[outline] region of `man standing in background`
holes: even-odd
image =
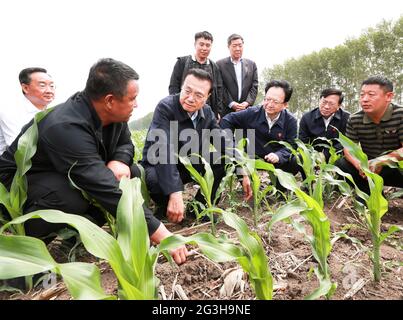
[[[203,70],[209,73],[213,81],[213,87],[211,93],[206,102],[211,108],[214,113],[216,118],[219,119],[222,114],[223,104],[222,100],[223,92],[222,78],[217,64],[210,59],[208,57],[210,53],[213,41],[213,36],[208,31],[203,31],[195,34],[195,54],[181,57],[178,57],[171,76],[169,88],[169,95],[180,93],[185,76],[189,70],[194,68]]]
[[[223,101],[224,105],[223,110],[223,115],[236,111],[240,111],[245,109],[250,106],[254,105],[257,96],[258,88],[258,74],[256,64],[251,60],[242,58],[244,41],[241,35],[233,34],[228,37],[228,46],[231,56],[217,61],[223,81]]]

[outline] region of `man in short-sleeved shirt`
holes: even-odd
[[[401,155],[403,151],[403,109],[402,107],[392,103],[393,95],[393,85],[391,81],[381,76],[373,76],[364,81],[361,88],[360,99],[362,110],[352,115],[347,123],[346,136],[355,142],[360,143],[363,151],[369,157],[369,167],[371,171],[381,175],[384,180],[384,185],[399,187],[403,187],[403,176],[401,170],[388,167],[387,164],[392,162],[386,158],[394,158],[399,161],[403,159]],[[369,191],[368,183],[358,161],[352,157],[346,149],[344,149],[345,158],[339,161],[338,165],[342,170],[351,174],[359,188],[365,192]]]

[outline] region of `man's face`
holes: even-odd
[[[330,95],[325,98],[325,97],[320,98],[319,108],[321,115],[325,118],[327,118],[333,115],[339,108],[340,107],[339,102],[339,96],[337,95]]]
[[[111,122],[128,122],[132,114],[133,109],[137,107],[137,101],[136,101],[139,90],[138,84],[136,80],[132,80],[128,82],[126,95],[121,98],[119,98],[112,96],[109,101],[111,105],[110,112],[112,120]]]
[[[237,40],[232,40],[230,46],[229,44],[229,48],[230,54],[233,60],[237,60],[241,59],[243,52],[243,40],[241,39],[235,39]]]
[[[210,53],[212,44],[212,41],[204,38],[200,38],[196,40],[195,45],[196,52],[195,54],[198,59],[203,60],[207,59]]]
[[[377,84],[370,84],[366,85],[363,85],[361,89],[360,96],[360,103],[362,108],[364,112],[370,116],[375,115],[383,114],[385,110],[392,100],[394,95],[393,92],[386,92]]]
[[[265,110],[267,115],[272,119],[274,119],[283,109],[287,107],[287,103],[284,102],[285,97],[285,93],[282,87],[271,87],[267,92],[265,97],[264,99],[263,106]]]
[[[29,84],[21,84],[24,93],[27,99],[31,101],[31,103],[38,107],[44,107],[53,101],[55,94],[55,87],[54,83],[52,79],[48,74],[41,72],[35,72],[30,75],[31,81]]]
[[[208,98],[211,85],[209,81],[199,79],[192,75],[188,75],[185,79],[180,93],[180,103],[185,111],[192,113],[202,108],[205,104]]]

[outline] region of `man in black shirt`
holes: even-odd
[[[138,75],[132,68],[121,62],[111,59],[101,59],[90,70],[85,90],[74,95],[65,102],[57,106],[38,123],[38,133],[37,151],[31,160],[33,165],[26,175],[28,184],[27,199],[23,213],[44,209],[55,209],[70,213],[87,216],[101,226],[104,222],[104,216],[84,198],[80,191],[71,187],[69,182],[68,173],[75,184],[106,209],[111,215],[116,215],[117,207],[122,193],[119,187],[119,180],[123,177],[139,176],[139,170],[133,163],[134,149],[127,123],[137,103],[138,85]],[[16,170],[14,156],[21,133],[0,158],[0,181],[9,189]],[[144,208],[150,239],[157,244],[171,234],[162,223],[155,218],[149,209]],[[43,237],[59,229],[60,225],[48,223],[40,219],[31,219],[25,223],[25,234],[36,237]],[[180,264],[186,260],[187,250],[182,246],[170,252],[175,261]],[[23,133],[27,129],[32,122],[22,130]]]
[[[329,88],[321,91],[319,106],[303,115],[300,121],[299,130],[299,139],[306,143],[313,143],[316,150],[323,152],[327,160],[328,160],[330,156],[327,148],[317,145],[326,143],[322,140],[313,141],[320,136],[331,140],[333,145],[337,151],[341,151],[343,146],[335,139],[339,137],[336,128],[345,135],[347,122],[349,118],[350,114],[342,109],[341,107],[344,97],[342,91],[334,88]]]
[[[169,90],[170,95],[179,93],[187,73],[191,69],[202,69],[210,74],[213,81],[213,87],[206,103],[211,107],[217,119],[219,119],[223,111],[223,86],[221,74],[217,65],[215,62],[208,58],[210,53],[213,41],[213,36],[207,31],[195,33],[195,54],[181,57],[178,57],[170,79]]]

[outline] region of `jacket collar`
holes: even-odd
[[[84,91],[77,93],[75,96],[78,101],[82,100],[87,107],[89,111],[94,124],[96,129],[98,130],[102,130],[102,122],[97,113],[90,99],[85,91]]]

